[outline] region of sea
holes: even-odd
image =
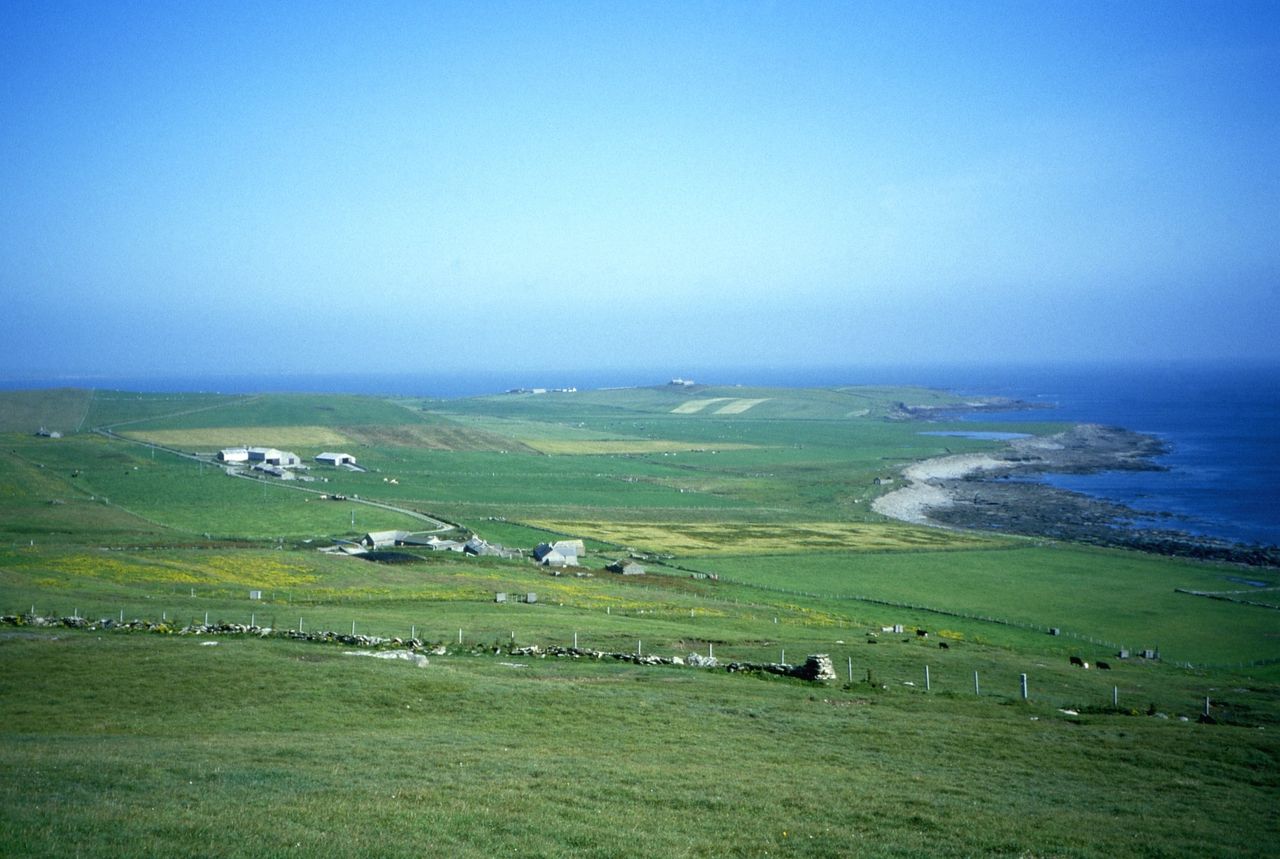
[[[531,387],[590,389],[664,384],[676,375],[702,383],[801,387],[847,385],[920,385],[970,395],[993,395],[1025,400],[1044,409],[961,415],[958,420],[989,425],[978,431],[991,432],[994,425],[1050,421],[1102,423],[1157,435],[1170,449],[1158,462],[1165,470],[1046,476],[1052,485],[1117,502],[1151,516],[1136,523],[1141,526],[1168,528],[1243,544],[1280,545],[1280,364],[1167,362],[1150,364],[841,366],[811,367],[727,367],[537,371],[529,369],[460,373],[223,375],[164,377],[63,376],[54,378],[0,379],[0,388],[77,387],[145,392],[212,391],[225,393],[316,392],[456,398]]]

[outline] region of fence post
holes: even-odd
[[[1118,709],[1118,686],[1113,686],[1113,708]]]
[[[974,672],[974,685],[975,695],[980,695],[979,675],[977,669]]]
[[[924,666],[924,671],[925,685],[926,691],[930,691],[931,689],[930,670],[928,665]]]
[[[848,657],[848,680],[851,685],[853,681],[852,659],[851,657]]]
[[[1021,697],[1024,701],[1028,699],[1028,687],[1027,674],[1023,673],[1020,677]]]

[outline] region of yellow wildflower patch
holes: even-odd
[[[642,523],[550,520],[528,523],[558,533],[574,534],[649,552],[685,555],[770,553],[784,554],[819,551],[880,551],[974,547],[986,543],[980,538],[937,529],[914,528],[892,523],[813,522],[768,524],[756,523]]]
[[[204,554],[179,558],[104,552],[63,554],[23,559],[47,572],[66,578],[102,579],[122,582],[201,585],[228,584],[274,588],[301,585],[316,581],[317,577],[310,568],[262,553]]]

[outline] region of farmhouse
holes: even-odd
[[[347,465],[356,465],[356,457],[347,453],[324,452],[314,457],[315,461],[336,467]]]
[[[544,543],[540,544],[534,549],[533,554],[535,561],[545,566],[577,566],[579,555],[585,553],[582,541],[578,540],[560,541],[553,544]]]
[[[606,567],[609,571],[623,575],[643,575],[646,569],[641,565],[632,561],[618,560]]]

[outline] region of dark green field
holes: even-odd
[[[516,395],[450,401],[311,396],[142,395],[76,391],[0,393],[0,614],[163,620],[169,628],[214,621],[418,639],[447,649],[424,666],[345,655],[353,646],[243,637],[0,625],[0,853],[7,855],[360,855],[1271,856],[1280,844],[1280,616],[1255,585],[1262,606],[1179,593],[1239,591],[1240,568],[1064,544],[913,528],[879,518],[869,504],[904,462],[988,443],[920,435],[922,424],[895,419],[895,404],[944,405],[944,393],[909,389],[662,388]],[[556,536],[586,539],[585,575],[554,575],[530,563],[415,550],[411,564],[380,564],[316,551],[372,530],[431,528],[413,513],[445,519],[452,537],[473,533],[523,551]],[[830,653],[840,679],[826,683],[709,669],[511,655],[511,646],[571,646],[764,663]],[[310,483],[236,478],[192,456],[243,443],[291,449],[312,465]],[[626,578],[602,570],[629,547],[645,554],[646,575]],[[324,449],[354,453],[367,472],[336,470],[310,461]],[[1160,660],[1115,658],[1119,647],[1159,650]],[[1247,579],[1277,588],[1277,570],[1247,569]],[[495,603],[496,593],[537,594],[536,603]],[[1073,667],[1067,657],[1111,662],[1111,671]],[[40,426],[66,433],[60,440],[34,436]],[[1028,421],[1028,433],[1059,428]]]

